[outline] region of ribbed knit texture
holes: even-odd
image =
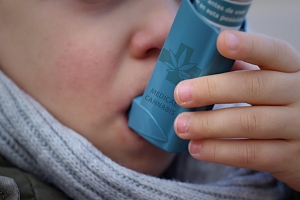
[[[0,155],[8,160],[17,167],[36,175],[42,179],[55,185],[71,197],[80,200],[105,199],[115,199],[119,200],[128,199],[153,199],[157,200],[161,199],[210,200],[215,199],[256,200],[261,199],[266,200],[270,199],[274,200],[280,197],[280,190],[276,181],[267,173],[259,172],[255,172],[245,169],[240,169],[229,171],[231,173],[221,177],[220,180],[204,184],[187,183],[176,180],[176,173],[179,175],[186,174],[186,177],[198,176],[195,174],[188,174],[196,172],[193,170],[189,171],[182,169],[175,173],[174,178],[169,180],[145,175],[136,172],[123,167],[114,162],[99,151],[84,138],[69,128],[62,125],[37,102],[18,87],[7,77],[0,70]],[[205,176],[217,176],[212,171]],[[187,165],[185,169],[190,168]]]

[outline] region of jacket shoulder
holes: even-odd
[[[45,183],[35,176],[34,176],[15,167],[9,163],[0,156],[0,194],[7,197],[3,199],[13,200],[18,199],[18,193],[21,200],[29,200],[33,199],[40,200],[66,200],[70,198],[61,191],[49,184]]]

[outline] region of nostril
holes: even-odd
[[[159,55],[161,51],[161,49],[155,48],[151,48],[153,49],[149,49],[146,53],[146,56],[149,57],[154,57],[158,58]]]

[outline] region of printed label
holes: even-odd
[[[152,88],[149,94],[144,96],[145,100],[150,103],[164,111],[169,114],[173,116],[176,112],[176,110],[175,110],[178,106],[175,101],[174,98],[168,96],[163,93],[158,91],[153,88]]]
[[[197,11],[204,17],[213,25],[222,30],[227,28],[228,29],[239,29],[243,22],[250,6],[252,2],[241,3],[235,2],[228,0],[229,1],[223,0],[195,0],[194,5]]]

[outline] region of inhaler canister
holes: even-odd
[[[134,131],[156,146],[168,152],[180,152],[187,151],[189,141],[180,139],[176,134],[173,127],[175,119],[181,112],[186,112],[212,109],[212,105],[199,108],[183,108],[176,104],[174,97],[174,90],[176,86],[180,81],[193,78],[226,72],[230,71],[235,61],[226,58],[220,55],[216,47],[216,43],[220,30],[229,29],[240,29],[241,25],[244,21],[245,16],[250,5],[251,1],[245,1],[241,2],[225,0],[182,0],[170,31],[161,51],[157,62],[143,95],[136,97],[133,101],[128,115],[129,119],[128,124]]]

